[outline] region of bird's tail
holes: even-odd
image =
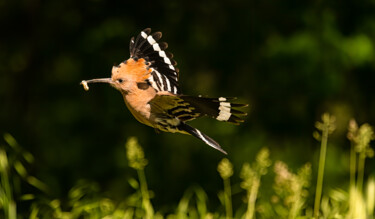
[[[247,115],[247,113],[243,112],[238,109],[239,108],[247,107],[249,105],[245,104],[233,103],[232,101],[237,98],[227,98],[223,97],[217,98],[212,98],[181,95],[180,98],[187,102],[196,109],[194,109],[193,113],[198,113],[198,117],[203,116],[208,116],[216,119],[220,121],[231,122],[229,123],[238,124],[244,121],[241,117]]]
[[[208,136],[197,129],[190,126],[183,122],[181,122],[178,126],[177,128],[182,131],[184,131],[201,140],[207,144],[208,145],[221,152],[225,154],[227,154],[227,152],[223,150],[219,144],[214,140]]]

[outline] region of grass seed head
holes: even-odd
[[[230,161],[226,158],[223,158],[219,164],[217,169],[220,175],[224,180],[230,178],[233,174],[233,166]]]
[[[133,137],[130,137],[127,142],[126,144],[127,156],[129,162],[129,166],[137,170],[142,170],[146,166],[148,162],[147,159],[145,159],[144,153],[142,148],[139,144],[137,138]]]

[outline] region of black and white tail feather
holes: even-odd
[[[223,97],[217,98],[197,97],[193,96],[182,95],[179,97],[189,104],[194,110],[192,110],[192,114],[190,114],[190,118],[188,117],[188,113],[183,114],[181,111],[176,116],[182,120],[185,121],[191,120],[203,116],[207,116],[213,118],[217,120],[231,123],[237,125],[244,121],[240,117],[248,115],[247,114],[237,109],[248,106],[247,104],[241,104],[231,102],[237,98],[227,98]]]
[[[155,119],[156,123],[154,127],[160,130],[168,132],[177,132],[189,134],[201,140],[210,146],[226,154],[219,144],[211,138],[197,129],[190,126],[185,122],[204,116],[211,117],[219,121],[229,122],[234,124],[238,124],[244,121],[240,118],[247,114],[237,109],[248,106],[245,104],[240,104],[231,102],[236,98],[227,98],[223,97],[217,98],[198,97],[182,95],[178,84],[179,70],[175,66],[178,64],[173,59],[173,55],[166,51],[168,45],[164,42],[158,42],[162,36],[161,32],[156,32],[151,34],[151,29],[147,28],[140,33],[136,38],[133,37],[130,42],[130,57],[136,60],[141,58],[145,59],[148,63],[151,70],[151,75],[146,81],[158,92],[168,92],[172,95],[158,94],[149,103],[151,106],[151,114]]]
[[[195,128],[190,126],[183,122],[181,122],[179,126],[177,128],[181,130],[185,131],[195,137],[201,140],[207,144],[208,145],[221,152],[225,154],[227,154],[227,152],[221,148],[221,146],[214,140],[199,130]]]

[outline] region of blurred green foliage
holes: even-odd
[[[139,173],[137,179],[129,178],[128,183],[136,192],[129,194],[124,193],[121,200],[114,200],[107,196],[106,192],[101,192],[98,183],[81,180],[69,191],[67,201],[47,197],[48,187],[33,176],[25,177],[29,172],[22,166],[23,171],[19,171],[18,165],[24,154],[31,155],[26,152],[22,153],[14,146],[16,142],[11,135],[7,134],[3,136],[8,144],[0,146],[0,174],[1,178],[0,187],[0,213],[10,219],[26,216],[32,219],[37,218],[64,218],[68,219],[81,218],[170,218],[224,218],[223,210],[209,211],[208,202],[213,197],[208,197],[204,189],[199,186],[190,186],[185,192],[175,209],[156,209],[156,214],[150,198],[154,197],[153,191],[148,189],[146,177],[144,170],[147,165],[143,150],[135,137],[130,137],[125,145],[127,154],[128,165]],[[355,184],[350,184],[348,191],[337,188],[322,196],[322,185],[323,179],[320,174],[325,167],[320,162],[325,159],[326,154],[321,154],[319,159],[319,173],[316,186],[314,209],[314,214],[312,214],[312,207],[307,203],[311,177],[311,164],[307,163],[299,169],[295,175],[283,161],[276,161],[274,165],[274,179],[273,192],[262,189],[265,180],[262,176],[268,175],[268,169],[272,163],[269,149],[263,148],[257,153],[255,161],[251,164],[245,162],[239,175],[242,180],[240,186],[245,192],[237,190],[237,194],[243,194],[243,204],[235,209],[232,208],[232,200],[235,194],[231,191],[237,185],[232,185],[230,179],[233,174],[234,167],[226,157],[218,163],[217,169],[224,183],[224,191],[218,193],[221,205],[225,207],[225,219],[240,218],[251,219],[256,217],[265,218],[321,218],[373,218],[375,203],[375,179],[371,176],[366,183],[366,195],[362,193],[364,164],[360,152],[354,157],[359,158],[358,166],[350,160],[350,164],[358,174]],[[371,125],[364,124],[358,129],[359,135],[352,126],[347,134],[355,136],[354,139],[348,138],[354,143],[367,141],[366,148],[374,137]],[[317,122],[317,129],[322,128],[323,136],[321,140],[322,148],[326,148],[328,137],[327,132],[333,121],[327,113],[322,116],[323,123]],[[25,193],[21,180],[45,193]],[[17,207],[28,201],[31,202],[29,211],[22,210],[17,212]],[[27,180],[33,178],[33,182]],[[243,207],[247,202],[247,207]]]
[[[123,145],[129,136],[136,136],[150,164],[145,170],[149,187],[157,194],[152,200],[156,209],[162,206],[169,210],[191,185],[199,184],[206,192],[209,198],[208,207],[217,206],[216,192],[222,188],[222,181],[216,171],[218,163],[223,156],[192,137],[178,134],[156,133],[150,128],[138,123],[127,110],[119,93],[108,86],[94,86],[86,93],[79,85],[80,80],[110,76],[111,66],[128,58],[129,39],[147,26],[164,33],[162,40],[167,42],[178,63],[182,91],[187,94],[217,96],[239,96],[239,101],[251,104],[249,114],[244,125],[234,126],[207,119],[195,120],[192,124],[218,141],[229,154],[228,158],[235,168],[255,160],[255,155],[264,145],[269,148],[272,160],[283,160],[293,171],[311,161],[313,177],[317,174],[319,148],[311,135],[314,122],[326,111],[336,116],[337,129],[328,144],[324,182],[326,186],[345,187],[350,185],[347,179],[350,144],[345,138],[347,124],[352,117],[362,123],[375,124],[375,4],[374,0],[324,1],[214,1],[111,1],[97,0],[75,1],[50,1],[18,0],[14,1],[0,1],[0,86],[0,133],[10,132],[23,147],[34,155],[33,166],[29,171],[41,182],[29,179],[37,187],[49,186],[48,193],[50,197],[67,199],[68,193],[81,179],[94,182],[114,200],[120,200],[133,189],[127,182],[134,174],[128,166]],[[260,190],[273,187],[273,179],[265,175]],[[375,163],[368,158],[364,172],[365,177],[372,173]],[[14,169],[27,177],[19,163]],[[18,211],[28,211],[29,205],[18,206]],[[233,184],[239,184],[241,179],[232,179]],[[233,200],[233,209],[240,205]],[[27,156],[21,162],[29,163]]]

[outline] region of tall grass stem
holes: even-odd
[[[231,189],[230,178],[226,178],[228,179],[224,179],[224,190],[225,200],[226,218],[228,219],[232,218],[232,208],[231,193]]]
[[[152,205],[150,201],[149,193],[146,178],[145,173],[143,169],[138,169],[137,171],[140,183],[141,192],[142,196],[142,204],[144,209],[146,213],[146,217],[144,218],[150,219],[154,217],[154,211]]]
[[[245,219],[253,219],[254,217],[255,211],[255,207],[256,199],[257,197],[260,184],[260,179],[259,177],[255,177],[253,180],[253,181],[250,192],[248,202],[248,206],[246,214]]]
[[[317,219],[319,215],[320,206],[320,202],[322,193],[323,182],[324,172],[325,163],[327,146],[328,138],[328,134],[329,130],[328,127],[325,127],[322,131],[321,148],[320,152],[319,161],[318,175],[317,182],[315,199],[314,204],[314,218]]]
[[[353,212],[355,212],[356,195],[355,192],[356,185],[355,181],[356,165],[356,157],[355,146],[352,142],[351,144],[350,155],[350,179],[349,190],[350,204],[349,214],[353,214]]]
[[[361,194],[362,194],[363,189],[364,171],[365,162],[366,156],[366,150],[365,152],[364,150],[360,152],[358,160],[358,170],[357,185],[357,189],[360,195]]]

